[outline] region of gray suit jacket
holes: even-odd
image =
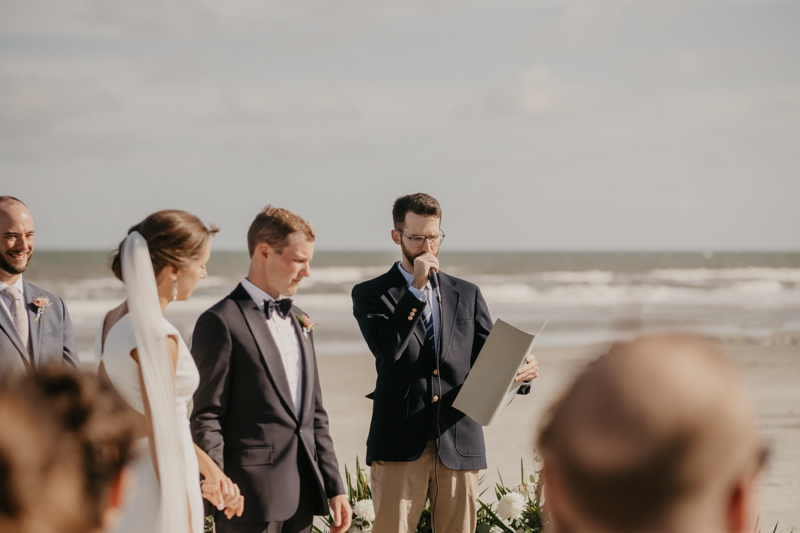
[[[40,368],[53,364],[61,365],[66,363],[78,369],[79,363],[73,329],[66,306],[60,298],[28,282],[23,278],[23,296],[28,314],[29,328],[29,336],[27,350],[7,311],[0,309],[0,377]],[[38,309],[32,301],[39,296],[48,297],[52,305],[41,315],[39,321],[35,321]]]

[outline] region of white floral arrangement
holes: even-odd
[[[526,479],[521,463],[521,483],[508,489],[501,480],[495,487],[496,502],[488,504],[478,499],[478,511],[476,533],[543,533],[545,524],[545,517],[542,507],[542,481],[540,475],[540,469]],[[371,493],[369,472],[361,467],[357,457],[355,475],[351,474],[345,465],[345,473],[348,490],[348,498],[353,509],[353,518],[352,525],[347,533],[371,533],[374,525],[375,511]],[[416,528],[415,533],[432,533],[430,503],[428,500]],[[314,533],[329,533],[333,520],[330,515],[322,519],[323,528],[313,527]]]
[[[536,471],[526,479],[523,465],[521,460],[521,483],[509,488],[504,485],[501,477],[495,488],[497,503],[487,504],[479,499],[478,523],[475,533],[543,533],[546,522],[546,517],[543,508],[541,469]]]

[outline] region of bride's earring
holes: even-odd
[[[176,301],[177,300],[178,292],[178,284],[177,280],[173,282],[172,291],[172,301]]]

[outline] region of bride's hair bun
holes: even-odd
[[[181,210],[164,210],[152,214],[142,221],[129,229],[128,234],[134,231],[139,232],[147,241],[154,271],[157,275],[165,266],[173,266],[180,269],[198,258],[202,252],[204,246],[210,236],[218,232],[218,228],[214,225],[206,226],[199,218],[192,214]],[[124,239],[117,249],[111,253],[111,268],[114,274],[118,279],[122,280],[121,251]]]

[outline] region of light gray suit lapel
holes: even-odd
[[[0,310],[0,328],[4,331],[16,348],[26,365],[30,364],[30,357],[28,352],[19,333],[11,320],[10,313],[5,310]],[[4,305],[1,302],[0,305]]]
[[[40,295],[34,293],[37,289],[23,278],[23,283],[24,287],[23,296],[28,317],[30,338],[29,341],[33,360],[32,362],[35,368],[39,368],[41,362],[39,360],[41,337],[41,322],[45,319],[46,311],[41,315],[39,322],[36,322],[36,318],[39,308],[32,301]]]

